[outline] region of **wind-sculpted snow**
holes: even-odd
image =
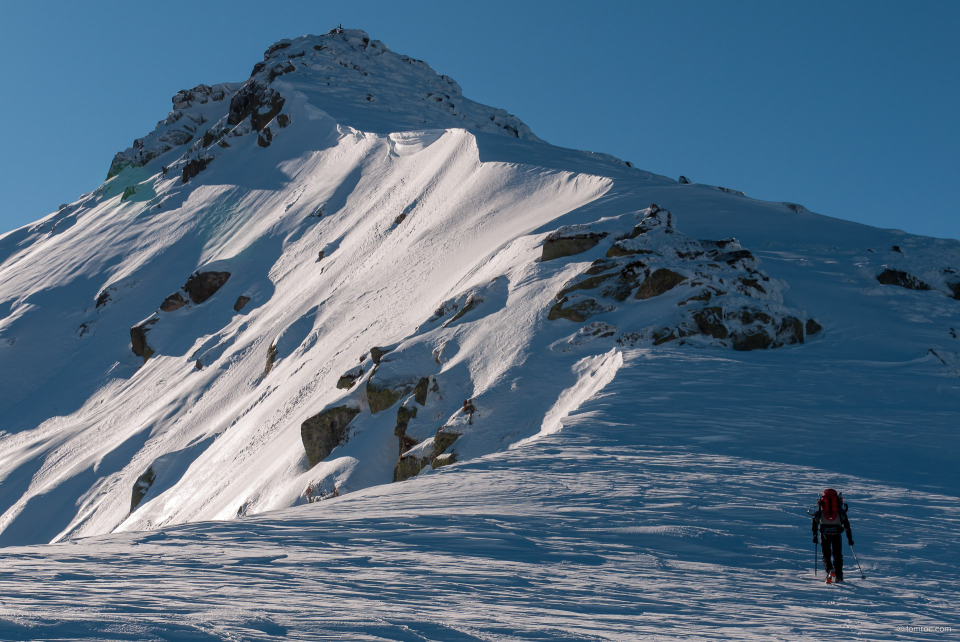
[[[105,184],[42,220],[0,238],[0,545],[32,544],[205,520],[229,520],[399,482],[411,484],[513,447],[517,454],[562,430],[578,406],[627,378],[636,388],[617,392],[643,405],[654,391],[631,377],[624,352],[636,349],[755,364],[774,360],[787,373],[810,351],[825,370],[841,360],[853,375],[871,370],[877,362],[913,364],[904,379],[954,389],[960,345],[960,244],[858,225],[816,215],[799,206],[755,201],[731,191],[656,176],[604,155],[555,148],[536,139],[517,119],[463,98],[455,82],[355,31],[338,31],[274,44],[246,84],[214,85],[177,94],[174,118],[118,157]],[[916,409],[912,430],[955,437],[956,420]],[[706,384],[723,391],[736,372],[713,375],[694,368],[673,386]],[[836,392],[825,388],[800,400],[783,390],[782,407],[817,407]],[[945,465],[914,472],[953,492],[956,488]],[[768,395],[761,380],[741,405],[751,408]],[[886,420],[870,403],[861,405],[866,420]],[[717,417],[735,429],[738,418]]]
[[[629,640],[645,638],[695,640],[944,640],[956,635],[960,605],[960,508],[956,474],[938,474],[960,455],[952,421],[960,382],[931,372],[927,363],[827,361],[834,347],[827,338],[802,348],[759,353],[692,349],[674,345],[624,351],[624,363],[611,383],[564,422],[564,429],[524,446],[461,463],[408,482],[375,487],[318,503],[233,521],[182,525],[151,533],[125,533],[42,547],[6,549],[0,564],[0,639],[365,640]],[[846,584],[826,586],[814,571],[809,515],[817,493],[828,484],[845,492],[864,581],[845,543]],[[913,431],[918,416],[925,417],[925,431]]]

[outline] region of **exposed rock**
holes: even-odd
[[[899,270],[887,268],[877,278],[878,282],[884,285],[893,285],[909,289],[926,291],[933,288],[916,277],[906,272]]]
[[[611,258],[644,254],[652,254],[652,250],[642,249],[628,249],[622,245],[621,241],[616,241],[609,249],[606,254],[606,257]]]
[[[265,128],[259,132],[257,142],[259,147],[265,148],[269,147],[272,141],[272,134],[269,128]]]
[[[947,285],[953,293],[953,298],[960,301],[960,282],[952,283],[952,284],[948,283]]]
[[[212,158],[207,157],[197,159],[193,159],[187,162],[183,167],[181,179],[183,183],[187,183],[190,179],[195,177],[202,171],[207,168],[212,159]]]
[[[262,377],[266,377],[271,371],[274,365],[275,360],[277,352],[277,348],[275,344],[271,343],[268,349],[265,369]]]
[[[433,469],[437,469],[457,462],[456,453],[446,453],[441,455],[433,459],[432,465]]]
[[[813,319],[808,319],[806,323],[806,334],[809,336],[814,335],[820,332],[823,328],[818,322]]]
[[[336,385],[337,389],[350,389],[354,386],[356,382],[364,373],[362,366],[358,366],[340,376]]]
[[[783,202],[783,205],[794,212],[799,213],[803,212],[808,210],[803,205],[792,203],[787,202]]]
[[[733,349],[739,351],[749,351],[759,349],[766,349],[770,347],[773,342],[773,338],[766,333],[762,328],[757,328],[747,331],[740,331],[736,332],[731,335]]]
[[[425,468],[430,465],[432,459],[412,456],[401,456],[396,465],[394,473],[394,482],[404,481],[416,476]]]
[[[368,402],[372,414],[375,414],[392,406],[411,390],[412,386],[405,384],[398,385],[384,384],[374,381],[372,378],[367,381],[366,388]]]
[[[699,309],[695,311],[691,316],[701,333],[719,339],[726,339],[728,335],[728,331],[726,327],[723,323],[723,310],[718,306]]]
[[[684,276],[665,268],[659,268],[643,281],[635,297],[638,299],[646,299],[658,296],[672,289],[685,281],[688,278]]]
[[[399,439],[399,456],[401,457],[409,450],[418,444],[416,440],[406,434],[409,421],[417,416],[417,411],[416,407],[410,407],[402,406],[398,409],[397,418],[397,424],[395,428],[395,434]]]
[[[318,252],[318,256],[317,261],[318,262],[322,261],[325,256],[325,250],[321,250]]]
[[[425,468],[432,466],[436,468],[456,461],[455,456],[444,458],[439,466],[435,466],[434,462],[443,455],[445,450],[451,446],[458,438],[460,434],[443,431],[440,427],[433,439],[432,446],[428,452],[417,452],[400,456],[394,471],[394,482],[402,481],[416,476]]]
[[[383,356],[387,354],[393,350],[393,348],[388,348],[374,347],[370,349],[370,354],[374,364],[378,366]]]
[[[777,340],[780,345],[791,345],[799,343],[804,343],[803,324],[801,320],[795,317],[789,316],[782,319],[780,326],[777,331]]]
[[[110,299],[110,295],[109,290],[105,290],[100,292],[96,300],[96,308],[99,308],[105,305]]]
[[[186,301],[178,291],[176,293],[169,295],[163,302],[160,307],[160,311],[169,312],[174,311],[186,305]]]
[[[286,114],[279,114],[276,118],[277,123],[280,128],[285,128],[289,125],[291,121],[290,117]]]
[[[686,185],[691,183],[690,182],[685,176],[681,175],[679,178],[678,183],[682,184]]]
[[[238,312],[242,310],[250,301],[251,297],[242,295],[238,297],[233,309]]]
[[[155,480],[156,476],[151,466],[147,471],[138,478],[133,487],[130,512],[134,512]]]
[[[594,289],[598,287],[604,282],[615,276],[612,274],[607,274],[603,275],[594,276],[565,287],[557,294],[557,299],[561,299],[571,292],[578,290]]]
[[[679,306],[684,306],[689,303],[696,302],[708,302],[712,299],[713,293],[709,290],[703,290],[698,294],[690,297],[682,301],[677,304]]]
[[[125,188],[123,193],[121,197],[121,202],[125,201],[136,194],[138,190],[135,186],[129,186]]]
[[[602,258],[594,261],[591,265],[583,274],[584,276],[597,275],[614,268],[618,265],[616,262]]]
[[[741,191],[723,187],[718,186],[717,189],[725,193],[737,195],[741,196],[745,196],[745,193]]]
[[[407,215],[406,213],[401,213],[401,214],[397,216],[394,222],[394,224],[398,226],[399,225],[406,219]]]
[[[196,304],[202,303],[208,299],[225,284],[231,275],[230,272],[213,272],[195,273],[189,277],[187,283],[183,286],[183,290],[186,291],[192,301]]]
[[[461,318],[474,309],[483,302],[483,298],[479,298],[471,294],[466,301],[463,308],[445,325],[451,324]]]
[[[895,245],[891,247],[891,251],[899,253],[903,254],[902,253],[902,251],[900,247],[896,245]]]
[[[443,431],[441,427],[437,432],[434,438],[434,456],[438,456],[449,448],[457,440],[460,435],[456,433],[448,432]]]
[[[259,132],[275,117],[279,114],[285,102],[284,97],[262,81],[251,79],[231,99],[227,123],[232,126],[240,124],[246,117],[250,116],[252,128]]]
[[[568,233],[555,233],[548,236],[543,245],[541,262],[578,254],[588,251],[597,245],[608,233],[589,232],[580,234]]]
[[[324,459],[338,446],[344,444],[348,439],[347,427],[361,410],[345,405],[328,409],[307,419],[301,426],[301,436],[309,464],[311,468]]]
[[[563,318],[576,322],[581,322],[585,321],[592,316],[610,311],[615,308],[604,306],[598,303],[594,298],[583,299],[574,304],[569,307],[564,308],[563,305],[568,301],[568,297],[565,297],[549,309],[548,320],[554,320]]]
[[[202,370],[204,367],[202,363],[198,358],[195,363],[195,369],[198,370]]]
[[[133,353],[138,356],[143,357],[145,363],[156,353],[147,343],[146,336],[150,327],[157,322],[158,318],[152,318],[131,328],[130,332],[132,348]]]
[[[424,377],[419,380],[414,389],[414,396],[415,402],[422,406],[426,404],[429,382],[429,377]]]
[[[750,288],[764,294],[767,292],[759,283],[758,279],[741,279],[741,283],[746,287],[744,288]],[[744,292],[749,295],[749,292]]]

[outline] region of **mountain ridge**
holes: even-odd
[[[351,29],[273,44],[246,83],[201,86],[175,95],[174,110],[152,133],[115,157],[105,184],[42,220],[0,237],[0,377],[3,386],[0,473],[0,545],[46,542],[202,520],[230,520],[419,476],[548,437],[584,402],[615,380],[628,350],[704,353],[831,350],[832,358],[867,361],[878,350],[892,361],[922,361],[930,376],[952,377],[956,366],[956,298],[960,244],[829,219],[794,204],[754,201],[733,190],[659,177],[606,155],[555,148],[539,140],[515,117],[464,98],[455,82]],[[381,67],[358,64],[372,55]]]

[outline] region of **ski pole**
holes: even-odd
[[[852,545],[850,547],[853,553],[859,569],[861,573],[861,579],[866,579],[866,577],[861,568],[855,551]]]
[[[817,556],[818,546],[818,542],[815,542],[815,576],[819,575],[818,574],[818,564],[817,560],[818,554]]]

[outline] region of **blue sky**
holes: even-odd
[[[4,143],[0,157],[0,232],[28,223],[101,184],[114,154],[148,132],[171,109],[170,98],[179,88],[245,79],[268,45],[283,37],[325,32],[337,24],[364,29],[396,51],[422,59],[457,80],[470,98],[505,109],[523,119],[537,135],[556,145],[610,153],[659,174],[739,189],[758,199],[798,202],[819,213],[927,235],[960,238],[960,2],[812,2],[500,2],[285,2],[97,2],[89,8],[66,2],[4,2],[0,32],[4,94],[0,107]]]

